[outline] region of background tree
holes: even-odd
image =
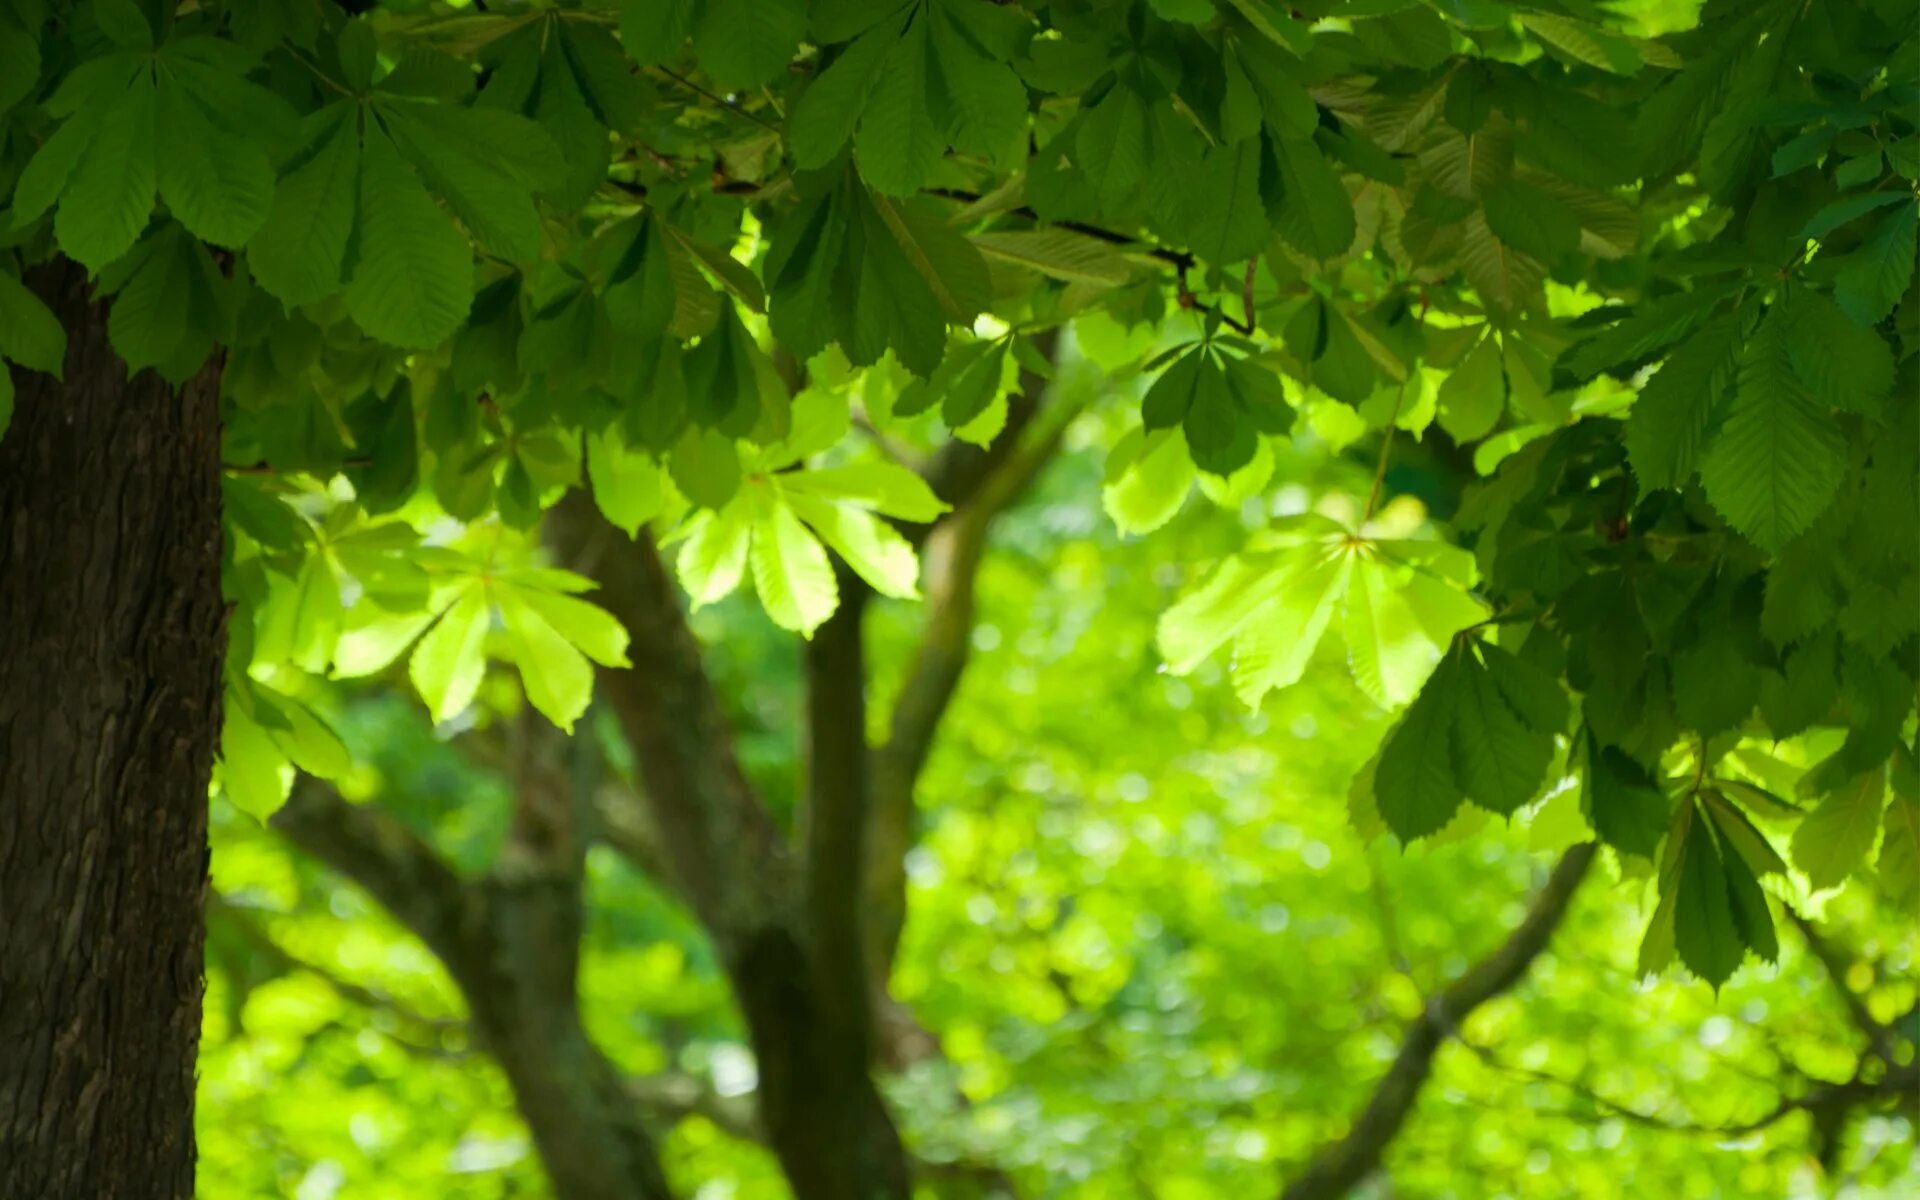
[[[1779,945],[1767,891],[1835,887],[1871,858],[1898,893],[1914,875],[1915,514],[1913,24],[1907,6],[1504,4],[1044,3],[721,0],[498,7],[10,0],[0,17],[8,267],[0,275],[7,430],[0,454],[8,630],[0,644],[9,840],[8,1027],[34,1048],[0,1079],[10,1186],[32,1190],[181,1192],[190,1169],[184,1105],[156,1118],[152,1082],[108,1067],[146,1046],[166,1088],[183,1095],[196,1008],[204,779],[221,676],[218,789],[259,815],[287,796],[294,771],[339,778],[350,756],[321,715],[328,680],[405,669],[436,720],[459,721],[500,659],[513,662],[530,706],[564,729],[586,713],[599,665],[687,898],[709,928],[756,1037],[767,1131],[801,1189],[905,1188],[905,1160],[868,1074],[871,999],[898,920],[855,921],[874,846],[914,770],[915,736],[868,763],[857,672],[862,597],[917,592],[915,545],[888,522],[927,524],[966,489],[893,462],[886,429],[933,407],[955,435],[999,445],[1053,338],[1112,326],[1120,378],[1145,378],[1138,430],[1110,456],[1112,515],[1136,532],[1166,520],[1195,480],[1232,504],[1264,490],[1282,439],[1375,443],[1375,483],[1349,511],[1275,512],[1165,616],[1158,645],[1177,673],[1231,642],[1243,699],[1295,685],[1335,623],[1359,688],[1401,717],[1356,785],[1356,820],[1407,842],[1528,807],[1569,776],[1565,818],[1652,872],[1659,896],[1639,967],[1679,961],[1715,986]],[[812,728],[797,862],[716,742],[719,704],[699,673],[657,545],[696,601],[727,595],[749,574],[770,619],[813,638]],[[577,598],[586,577],[542,563],[519,537],[584,474],[600,510],[643,548],[602,560],[608,610]],[[1381,519],[1400,430],[1486,477],[1434,500],[1450,528],[1400,531]],[[542,881],[585,849],[568,813],[526,804],[520,835]],[[571,954],[565,903],[536,931],[491,929],[486,911],[442,914],[493,939]],[[97,1129],[142,1132],[114,1167],[73,1151]],[[564,510],[550,531],[568,560],[594,545]],[[597,1067],[546,1082],[604,1094]],[[643,1143],[630,1137],[631,1177],[654,1186]],[[803,1078],[845,1103],[794,1105]],[[1785,800],[1778,765],[1814,762]]]
[[[1475,961],[1492,959],[1550,873],[1540,856],[1579,832],[1543,806],[1510,831],[1484,830],[1405,856],[1365,848],[1342,801],[1347,779],[1379,734],[1379,712],[1338,670],[1339,655],[1257,716],[1221,689],[1158,673],[1148,643],[1165,594],[1149,577],[1165,558],[1206,557],[1244,535],[1236,515],[1193,504],[1155,540],[1120,544],[1092,500],[1107,436],[1085,422],[1026,501],[1002,517],[979,570],[973,654],[921,779],[908,932],[890,982],[908,1062],[876,1069],[926,1195],[1278,1192],[1321,1156],[1388,1175],[1399,1189],[1554,1196],[1616,1187],[1817,1193],[1815,1154],[1831,1146],[1831,1179],[1896,1192],[1913,1147],[1899,1115],[1904,1033],[1886,1076],[1850,1006],[1897,1025],[1914,998],[1909,922],[1870,886],[1856,883],[1823,909],[1841,963],[1834,976],[1789,932],[1781,967],[1746,971],[1724,989],[1628,986],[1645,909],[1603,852],[1544,953],[1511,991],[1466,1015],[1434,1004]],[[216,954],[203,1132],[210,1192],[456,1188],[469,1195],[544,1193],[541,1163],[511,1112],[514,1093],[465,1038],[462,1000],[435,960],[361,897],[223,804],[218,807]],[[608,765],[583,776],[601,821],[583,880],[580,1019],[621,1075],[680,1193],[788,1194],[753,1112],[754,1057],[709,941],[679,898],[653,841],[635,837],[612,718],[601,713]],[[340,722],[369,772],[346,785],[477,883],[507,862],[521,698],[502,688],[444,745],[386,688],[350,696]],[[790,829],[805,724],[803,656],[751,604],[728,600],[692,620],[748,774],[776,823]],[[933,614],[880,601],[866,614],[868,671],[877,708],[888,709]],[[1394,1086],[1430,1050],[1431,1078],[1371,1162],[1346,1135],[1353,1117],[1409,1094]],[[1336,500],[1367,476],[1283,460],[1283,474]],[[1824,1144],[1813,1107],[1848,1095],[1837,1139]],[[300,793],[277,826],[308,806]]]

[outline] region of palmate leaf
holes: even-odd
[[[223,719],[217,777],[222,791],[234,805],[262,822],[284,803],[293,781],[292,766],[320,778],[339,778],[351,768],[351,756],[335,731],[307,705],[237,671],[229,669],[223,701]]]
[[[1568,705],[1558,683],[1503,649],[1488,643],[1459,639],[1430,677],[1401,721],[1384,742],[1374,778],[1374,799],[1389,828],[1407,842],[1443,829],[1464,799],[1489,812],[1510,814],[1535,797],[1544,784],[1554,752],[1553,739],[1564,727]]]
[[[1164,614],[1158,626],[1158,644],[1171,672],[1186,674],[1228,641],[1233,642],[1235,691],[1251,706],[1257,706],[1267,691],[1289,687],[1301,677],[1327,628],[1339,617],[1355,677],[1365,691],[1386,705],[1411,699],[1457,632],[1485,618],[1486,608],[1462,589],[1472,570],[1468,556],[1435,543],[1362,540],[1330,518],[1307,514],[1277,523],[1250,552],[1230,559]]]
[[[502,634],[501,647],[518,665],[529,702],[556,725],[569,730],[590,701],[592,685],[591,661],[610,667],[626,666],[627,632],[603,610],[570,594],[592,587],[591,582],[563,570],[522,567],[469,576],[444,592],[429,615],[433,623],[413,647],[408,673],[436,721],[446,721],[471,705],[484,677],[488,639],[497,622]],[[400,639],[390,633],[382,639],[389,644]]]
[[[473,257],[467,240],[449,222],[383,131],[370,129],[362,146],[359,192],[358,248],[344,295],[348,312],[372,337],[405,348],[430,348],[449,338],[465,318],[473,296]]]
[[[945,324],[968,324],[991,300],[991,280],[981,255],[964,236],[917,208],[914,203],[874,196],[848,171],[821,194],[802,205],[777,231],[764,270],[769,292],[769,318],[775,337],[798,354],[807,357],[836,342],[854,365],[874,364],[889,348],[909,370],[924,378],[938,366],[945,349]]]
[[[1777,551],[1806,528],[1832,503],[1842,476],[1845,448],[1838,428],[1802,386],[1792,367],[1788,351],[1786,313],[1778,307],[1771,311],[1743,348],[1737,384],[1726,421],[1706,452],[1700,468],[1707,495],[1731,525],[1767,551]]]
[[[1674,945],[1683,963],[1696,975],[1716,988],[1728,978],[1744,957],[1748,946],[1738,923],[1730,879],[1746,872],[1743,864],[1724,853],[1706,819],[1692,803],[1688,804],[1692,817],[1682,839],[1673,915]]]
[[[292,121],[280,97],[244,79],[257,60],[232,42],[196,35],[174,39],[147,53],[150,42],[92,59],[73,70],[47,107],[65,120],[23,169],[14,199],[16,225],[25,225],[58,203],[54,227],[61,249],[96,272],[124,254],[147,226],[157,192],[174,218],[201,239],[229,248],[244,243],[265,217],[273,181],[269,157],[275,139]],[[124,31],[148,30],[144,19],[135,12]]]
[[[775,624],[808,636],[838,608],[838,588],[822,542],[881,594],[905,598],[917,597],[918,560],[907,540],[879,517],[923,523],[948,510],[919,476],[892,463],[869,462],[813,470],[775,471],[754,476],[720,510],[697,513],[677,535],[685,541],[676,569],[695,604],[711,603],[734,591],[751,565],[756,593]],[[785,465],[782,454],[761,461],[761,466]]]

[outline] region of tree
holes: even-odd
[[[879,432],[934,406],[955,434],[992,442],[1048,367],[1040,342],[1113,324],[1155,329],[1123,371],[1144,380],[1139,431],[1111,461],[1113,513],[1132,530],[1164,522],[1196,479],[1226,499],[1257,492],[1289,431],[1379,442],[1373,494],[1343,523],[1319,512],[1274,521],[1167,613],[1160,644],[1177,672],[1234,643],[1237,690],[1251,701],[1298,682],[1335,616],[1359,686],[1403,715],[1356,788],[1358,818],[1407,842],[1532,804],[1558,777],[1579,777],[1570,819],[1655,872],[1661,897],[1641,957],[1723,984],[1747,954],[1778,950],[1763,876],[1833,887],[1878,851],[1881,875],[1911,875],[1916,557],[1912,15],[1899,5],[1708,4],[1691,30],[1531,3],[1481,9],[1193,2],[1001,4],[685,0],[459,10],[446,6],[13,1],[0,16],[8,266],[0,272],[1,415],[1,587],[29,616],[0,635],[7,796],[17,796],[8,970],[41,974],[20,946],[62,946],[61,980],[8,1017],[41,1050],[0,1078],[8,1109],[37,1109],[49,1078],[83,1097],[120,1036],[167,1050],[176,1087],[192,1043],[202,850],[197,800],[216,741],[210,680],[225,679],[215,786],[243,808],[269,813],[302,772],[337,778],[352,765],[316,707],[323,679],[405,669],[436,719],[458,718],[505,658],[537,711],[571,729],[601,678],[682,851],[730,849],[682,880],[725,955],[769,1069],[820,1076],[845,1103],[805,1107],[762,1089],[769,1131],[802,1189],[900,1192],[905,1164],[869,1078],[866,1010],[894,934],[853,928],[873,806],[895,806],[913,758],[866,760],[858,667],[860,597],[917,591],[914,543],[890,524],[938,517],[943,495],[851,432],[853,410]],[[817,681],[804,861],[789,865],[718,747],[658,542],[679,544],[672,572],[697,601],[727,595],[749,571],[770,619],[809,636]],[[1383,536],[1397,433],[1465,450],[1474,471],[1443,538]],[[597,504],[639,547],[606,566],[605,610],[577,597],[587,579],[532,557],[523,537],[583,474]],[[28,1189],[60,1186],[85,1121],[36,1126],[3,1156]],[[179,1194],[191,1145],[181,1105],[127,1168],[155,1194]],[[95,1120],[119,1131],[151,1118],[145,1081],[107,1076]],[[87,869],[124,861],[151,901],[93,904]],[[1809,758],[1788,866],[1763,826],[1797,817],[1774,778]],[[108,1023],[153,987],[152,956],[173,965],[151,1032]],[[527,836],[563,864],[582,843],[532,811]],[[586,552],[580,513],[549,518],[564,558]],[[799,871],[804,920],[767,904]],[[841,1158],[804,1162],[823,1121]],[[231,609],[223,658],[214,577]],[[800,1013],[820,1036],[776,1031]],[[51,705],[26,688],[59,675]]]

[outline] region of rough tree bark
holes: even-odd
[[[19,371],[13,425],[0,440],[0,1195],[52,1200],[181,1200],[192,1195],[194,1074],[203,987],[207,785],[220,727],[220,674],[225,637],[221,584],[218,364],[176,390],[148,371],[131,380],[107,342],[105,306],[90,299],[82,269],[58,261],[28,278],[68,330],[64,381]]]

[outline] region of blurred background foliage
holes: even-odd
[[[885,1078],[928,1196],[980,1196],[982,1163],[1030,1197],[1196,1198],[1270,1193],[1321,1144],[1346,1132],[1424,1001],[1515,925],[1556,850],[1585,835],[1548,801],[1513,821],[1400,849],[1356,834],[1346,791],[1389,719],[1354,686],[1332,638],[1304,682],[1250,711],[1235,699],[1220,661],[1180,678],[1160,670],[1153,628],[1186,579],[1277,514],[1353,507],[1368,488],[1372,457],[1310,435],[1277,452],[1273,486],[1235,507],[1192,498],[1149,542],[1120,535],[1102,505],[1102,471],[1124,428],[1111,404],[1080,418],[1036,488],[997,525],[979,576],[971,662],[920,785],[909,911],[892,990],[940,1051]],[[1517,988],[1475,1012],[1436,1058],[1434,1077],[1366,1195],[1441,1197],[1678,1196],[1910,1197],[1916,1156],[1912,1113],[1775,1114],[1784,1099],[1851,1079],[1867,1041],[1856,1012],[1897,1028],[1897,1054],[1912,1059],[1915,923],[1862,878],[1806,908],[1841,954],[1837,978],[1789,931],[1778,966],[1750,962],[1719,994],[1683,976],[1637,979],[1635,960],[1652,888],[1606,853],[1544,956]],[[502,1075],[465,1031],[460,996],[435,957],[362,892],[302,856],[272,830],[216,799],[213,921],[199,1119],[203,1196],[536,1198],[551,1193]],[[788,1196],[774,1158],[749,1137],[755,1065],[712,949],[677,899],[607,845],[589,851],[581,1006],[587,1027],[620,1070],[684,1099],[662,1107],[662,1154],[681,1194],[707,1200]],[[475,710],[435,730],[416,702],[378,682],[329,693],[358,767],[342,791],[392,812],[469,876],[487,869],[508,827],[511,783],[498,747],[526,716],[514,676],[493,672]],[[794,819],[802,680],[799,643],[738,594],[693,616],[752,781],[783,822]],[[880,600],[867,621],[876,738],[921,625],[918,604]],[[1458,477],[1411,445],[1397,458],[1383,519],[1415,532]],[[613,721],[596,708],[573,743],[583,786],[621,786],[632,766]],[[1055,392],[1118,386],[1085,357],[1064,368]]]

